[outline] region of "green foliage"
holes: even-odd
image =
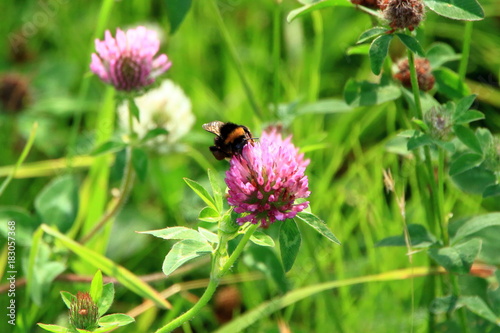
[[[41,222],[36,218],[31,215],[28,211],[19,207],[3,206],[5,207],[0,207],[0,234],[3,238],[8,239],[9,228],[8,221],[16,221],[16,241],[19,246],[28,246],[32,244],[33,238],[33,234]]]
[[[409,224],[407,227],[408,241],[408,245],[414,248],[427,248],[437,243],[436,237],[426,229],[423,225],[417,224]],[[375,245],[380,246],[407,246],[406,238],[404,234],[399,236],[392,236],[382,239]]]
[[[307,104],[300,106],[297,110],[297,115],[316,114],[324,114],[341,113],[353,111],[354,108],[346,103],[344,100],[338,99],[323,99],[316,102]]]
[[[57,325],[47,324],[38,323],[39,326],[47,331],[57,333],[68,333],[68,328],[66,327],[61,326]]]
[[[220,241],[219,240],[216,234],[204,228],[200,227],[198,227],[199,232],[205,239],[206,240],[211,243],[216,244]]]
[[[135,99],[130,97],[131,98],[127,98],[127,104],[129,111],[131,114],[133,118],[140,122],[140,111],[135,101]]]
[[[344,91],[344,97],[346,102],[352,107],[377,105],[397,99],[401,96],[401,91],[396,85],[381,85],[365,81],[359,82],[350,79],[346,84]]]
[[[148,164],[148,157],[146,153],[143,149],[139,148],[133,148],[132,153],[132,164],[135,171],[140,181],[145,181],[145,180],[147,176]]]
[[[279,291],[283,293],[289,290],[289,284],[287,280],[283,266],[277,254],[271,248],[264,246],[252,246],[243,258],[243,262],[251,268],[262,272],[269,280],[274,282],[274,284]]]
[[[421,57],[425,57],[425,53],[422,47],[416,38],[410,35],[399,33],[395,34],[408,49],[415,54]]]
[[[467,171],[471,169],[479,166],[483,161],[483,156],[479,154],[475,153],[465,153],[460,155],[454,160],[450,166],[449,172],[450,176],[455,176],[463,172]]]
[[[63,300],[63,301],[68,309],[70,308],[72,302],[76,300],[76,296],[70,293],[65,291],[61,291],[60,293]]]
[[[482,154],[482,149],[478,139],[477,138],[474,132],[470,129],[464,126],[459,125],[455,125],[453,129],[459,140],[468,147],[475,152],[479,154]]]
[[[280,226],[279,241],[281,258],[285,272],[287,272],[292,268],[295,261],[299,252],[300,247],[301,243],[301,235],[299,230],[294,220],[285,220]]]
[[[208,172],[208,176],[210,183],[215,204],[217,212],[221,214],[223,210],[223,195],[219,182],[218,177],[215,173],[215,172],[209,169]]]
[[[430,45],[427,50],[426,57],[429,61],[431,66],[434,70],[440,67],[446,63],[452,61],[460,59],[460,55],[455,53],[454,49],[449,45],[441,42],[437,42]]]
[[[193,240],[197,240],[203,242],[204,238],[201,234],[194,230],[189,228],[183,227],[169,227],[171,228],[160,229],[162,230],[143,231],[139,233],[149,234],[153,235],[153,236],[169,240],[169,239],[180,240],[186,240],[190,239]]]
[[[301,17],[313,11],[329,7],[339,6],[346,7],[353,7],[353,4],[347,0],[322,0],[320,1],[312,1],[299,8],[292,11],[288,14],[287,19],[288,22],[291,22],[297,18]]]
[[[145,143],[159,136],[164,135],[168,135],[168,131],[166,129],[162,128],[155,128],[147,132],[141,140],[141,143]]]
[[[256,245],[274,247],[275,245],[274,240],[269,236],[262,232],[257,231],[250,237],[250,241]]]
[[[116,264],[108,258],[76,242],[55,230],[45,225],[41,225],[41,230],[57,239],[80,258],[100,269],[106,274],[114,277],[131,291],[151,300],[157,305],[164,308],[169,307],[168,303],[152,288],[131,272],[123,267]]]
[[[200,212],[198,216],[199,220],[207,222],[214,223],[218,222],[220,218],[220,215],[218,211],[210,207],[204,207]]]
[[[101,271],[98,270],[94,276],[92,280],[89,292],[92,299],[95,303],[98,303],[101,299],[103,291],[103,282],[102,275]]]
[[[481,241],[477,239],[471,239],[469,241],[449,247],[439,248],[441,249],[431,248],[429,252],[430,257],[434,259],[437,263],[445,268],[452,273],[465,274],[469,272],[473,263],[480,251],[481,247]]]
[[[78,209],[78,189],[75,178],[69,174],[55,179],[50,183],[40,192],[35,200],[35,207],[39,215],[42,222],[52,225],[63,231],[69,230],[76,216]]]
[[[465,96],[470,95],[470,90],[468,87],[458,75],[458,74],[454,72],[448,68],[443,67],[435,70],[433,72],[439,92],[443,94],[447,97],[451,99],[456,99],[461,98]]]
[[[424,2],[430,9],[438,14],[451,19],[472,21],[481,20],[484,18],[484,12],[482,8],[479,3],[475,0],[424,0]]]
[[[112,304],[115,296],[114,284],[111,283],[103,284],[101,297],[97,300],[96,301],[97,304],[99,309],[99,316],[102,316],[108,311]]]
[[[461,173],[457,174],[452,177],[453,182],[461,189],[465,192],[475,194],[482,194],[494,185],[496,181],[496,177],[494,173],[486,168],[482,163],[480,166],[473,168]]]
[[[93,150],[92,155],[97,156],[102,154],[115,153],[122,150],[126,147],[126,143],[119,141],[107,141],[102,144]]]
[[[455,243],[480,231],[486,228],[497,226],[500,226],[500,213],[489,213],[491,214],[480,215],[473,218],[469,220],[460,227],[455,234],[453,240]]]
[[[113,328],[127,325],[134,322],[135,320],[131,317],[127,315],[123,314],[112,314],[101,317],[99,320],[99,325],[106,329],[102,331],[107,331],[111,328]],[[100,330],[96,330],[93,332],[97,332]]]
[[[500,319],[480,297],[476,296],[464,296],[459,298],[458,305],[462,305],[469,309],[472,312],[480,317],[481,317],[496,324],[496,325],[500,324]]]
[[[103,285],[103,279],[101,271],[98,270],[91,281],[90,292],[91,299],[98,306],[98,328],[92,329],[91,332],[97,333],[108,332],[118,327],[127,325],[136,321],[135,319],[125,314],[117,313],[104,316],[113,302],[114,296],[114,286],[110,283]],[[39,326],[47,331],[59,333],[89,331],[80,329],[72,324],[68,327],[38,323]],[[77,299],[80,296],[76,296],[68,292],[61,291],[61,296],[67,308],[71,310],[75,306],[77,310],[76,313],[80,311]],[[88,309],[84,307],[83,309],[87,311]],[[83,314],[83,316],[87,315],[87,312]]]
[[[447,296],[436,299],[431,306],[431,310],[434,314],[438,314],[451,313],[457,309],[462,307],[466,307],[468,309],[472,312],[485,319],[493,323],[498,324],[500,321],[499,319],[484,300],[477,296],[463,296],[458,298],[453,296]]]
[[[203,242],[191,239],[184,239],[174,244],[174,245],[166,256],[162,266],[162,270],[164,274],[168,276],[174,271],[185,263],[191,260],[201,256],[208,253],[211,253],[213,249],[208,242],[203,241]]]
[[[311,227],[316,231],[329,240],[335,243],[340,245],[340,242],[328,228],[322,220],[315,215],[311,213],[305,211],[297,213],[295,220],[304,222]]]
[[[211,208],[216,211],[219,212],[216,204],[214,199],[204,187],[195,181],[185,178],[184,179],[184,180],[189,187]]]
[[[0,52],[0,68],[28,77],[29,106],[17,114],[8,113],[0,103],[3,190],[0,211],[0,245],[8,243],[10,221],[15,221],[16,264],[16,329],[21,332],[40,331],[38,320],[56,325],[39,324],[54,332],[67,332],[67,308],[75,296],[66,291],[90,288],[82,282],[98,269],[117,282],[116,298],[113,284],[96,285],[101,331],[108,331],[131,319],[104,313],[118,311],[139,313],[137,323],[119,329],[124,332],[152,332],[193,306],[191,299],[202,299],[209,276],[218,281],[217,294],[226,285],[237,292],[238,303],[228,324],[218,323],[217,295],[183,326],[184,331],[275,331],[277,318],[292,331],[325,332],[461,331],[463,313],[470,332],[497,332],[500,294],[496,288],[500,275],[493,270],[499,263],[499,171],[497,158],[500,91],[497,86],[500,35],[494,23],[499,6],[494,0],[424,1],[437,15],[428,11],[424,22],[413,31],[392,31],[378,11],[344,1],[164,1],[50,2],[50,7],[41,3],[5,2],[6,15],[0,29],[6,38]],[[214,140],[199,125],[213,120],[230,121],[248,126],[257,138],[268,125],[279,126],[311,161],[307,169],[311,207],[323,221],[306,213],[251,234],[253,226],[235,223],[240,215],[227,208],[223,178],[229,163],[215,160],[208,149]],[[179,84],[191,101],[196,125],[166,154],[149,152],[159,141],[176,134],[177,128],[154,128],[141,137],[119,128],[115,107],[124,100],[89,72],[90,54],[95,51],[95,38],[103,39],[104,30],[149,23],[170,34],[159,46],[174,64],[165,76]],[[408,49],[420,57],[425,54],[437,83],[430,91],[416,93],[393,78],[397,63],[407,56]],[[451,125],[445,136],[436,136],[425,115],[433,109],[447,110]],[[126,165],[125,150],[135,151],[132,168],[138,176],[126,191],[121,191],[122,172]],[[168,271],[190,256],[199,257],[167,277],[159,271],[168,252]],[[111,217],[87,240],[82,239],[107,215]],[[382,170],[393,173],[392,184],[384,184]],[[132,104],[132,114],[142,122],[147,118]],[[151,230],[153,237],[135,234],[134,230]],[[10,332],[12,327],[3,320],[0,331]],[[343,241],[340,248],[321,238]],[[31,135],[34,122],[38,123],[37,137]],[[18,63],[16,50],[27,56]],[[255,114],[251,96],[261,111]],[[5,261],[10,255],[4,250],[0,256]],[[8,300],[2,293],[0,306]]]
[[[380,75],[382,67],[388,53],[390,43],[393,39],[393,35],[389,34],[390,35],[382,35],[374,39],[371,44],[369,52],[371,68],[372,72],[376,75]]]
[[[43,241],[42,236],[43,234],[39,228],[34,234],[30,250],[29,262],[27,263],[28,267],[26,268],[28,281],[27,284],[27,292],[31,301],[35,304],[42,305],[44,297],[45,297],[48,291],[48,287],[56,277],[66,269],[66,266],[61,262],[53,259],[50,247]]]
[[[359,44],[362,43],[367,42],[375,38],[387,33],[387,29],[383,27],[373,27],[363,32],[358,39],[357,43]]]
[[[177,31],[182,22],[189,11],[191,6],[191,0],[165,0],[165,4],[168,18],[170,22],[170,33],[172,34]]]

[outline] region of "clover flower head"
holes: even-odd
[[[279,132],[274,129],[268,132],[264,132],[258,141],[252,144],[246,144],[241,153],[232,157],[230,164],[230,168],[226,173],[226,183],[229,189],[228,196],[228,204],[235,206],[234,211],[244,215],[236,220],[240,225],[249,222],[254,224],[261,223],[261,227],[266,228],[272,223],[278,220],[282,221],[293,217],[308,206],[309,202],[295,203],[296,199],[307,198],[310,194],[308,187],[308,179],[305,174],[305,170],[310,161],[304,158],[304,154],[300,153],[291,141],[291,135],[284,140]]]
[[[88,292],[78,292],[75,299],[70,306],[70,321],[73,326],[78,329],[92,330],[98,327],[98,308],[92,299]]]
[[[430,61],[425,58],[415,58],[415,65],[417,76],[418,85],[420,90],[425,91],[431,90],[434,86],[435,82],[435,78],[431,71]],[[411,88],[411,82],[410,69],[408,59],[404,59],[398,63],[399,73],[398,71],[393,77],[400,81],[406,87]]]
[[[176,84],[171,80],[166,79],[162,82],[160,86],[154,89],[148,90],[145,94],[135,98],[135,102],[139,110],[140,116],[140,121],[134,118],[133,123],[133,129],[139,138],[144,138],[149,131],[158,128],[162,128],[169,132],[167,135],[161,135],[147,142],[148,147],[155,152],[162,154],[181,148],[181,146],[177,145],[178,141],[190,131],[195,121],[195,117],[192,112],[192,105],[190,100],[185,94],[181,87]],[[128,102],[124,101],[118,108],[118,114],[121,128],[128,130]]]
[[[92,61],[90,65],[91,71],[98,75],[103,81],[114,86],[117,90],[128,91],[139,90],[153,83],[156,77],[167,71],[170,67],[171,63],[165,54],[156,55],[159,50],[160,42],[156,32],[148,29],[142,26],[124,31],[118,28],[114,39],[108,29],[105,33],[105,40],[96,39],[95,44],[97,53],[92,53]]]
[[[417,27],[424,18],[425,10],[424,3],[420,0],[379,0],[378,6],[383,10],[383,14],[385,18],[389,23],[389,24],[394,30],[407,28],[412,31]]]
[[[30,96],[29,83],[27,79],[19,74],[13,73],[8,73],[0,76],[0,108],[10,113],[16,113],[22,111],[29,103],[31,99]]]
[[[453,124],[451,112],[446,109],[441,107],[434,107],[425,113],[424,117],[424,121],[429,128],[431,137],[440,140],[447,140],[452,128]]]

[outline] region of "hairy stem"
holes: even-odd
[[[134,172],[132,162],[132,146],[128,145],[126,149],[126,158],[123,179],[119,191],[119,196],[111,204],[108,210],[95,225],[91,231],[81,238],[80,243],[84,244],[87,242],[113,218],[121,209],[125,203],[128,197],[132,187],[134,178]],[[133,124],[133,117],[130,103],[134,103],[133,99],[129,99],[129,121],[128,121],[130,137],[134,137]]]
[[[215,292],[221,278],[227,273],[234,263],[239,257],[248,241],[259,225],[251,225],[243,236],[236,248],[226,262],[222,266],[219,266],[219,261],[221,255],[225,255],[226,247],[217,249],[214,255],[214,259],[212,265],[212,270],[209,283],[206,290],[196,304],[186,312],[176,318],[166,325],[156,331],[156,333],[163,333],[170,332],[192,318],[197,315],[200,311],[210,300]]]
[[[465,29],[462,49],[462,53],[459,68],[458,75],[459,73],[460,83],[461,81],[462,83],[465,78],[467,70],[468,62],[470,52],[471,40],[472,40],[473,22],[468,20],[465,24]]]

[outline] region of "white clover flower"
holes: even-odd
[[[172,81],[167,79],[163,81],[159,87],[151,90],[139,97],[134,98],[140,114],[140,123],[134,117],[133,126],[134,130],[138,137],[142,138],[151,130],[158,128],[162,128],[168,131],[168,135],[161,135],[149,141],[148,146],[160,153],[164,153],[178,149],[177,141],[190,131],[195,122],[195,118],[191,110],[192,109],[191,102],[180,87]],[[128,127],[128,103],[125,102],[118,107],[119,120],[121,128],[127,131]]]

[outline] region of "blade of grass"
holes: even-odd
[[[294,290],[282,296],[277,297],[271,300],[266,302],[238,317],[215,332],[218,333],[228,333],[241,331],[253,324],[262,318],[267,317],[273,313],[290,305],[323,291],[359,284],[375,282],[404,280],[416,277],[422,277],[435,274],[444,274],[445,270],[441,268],[431,269],[428,267],[416,267],[414,268],[397,270],[383,273],[376,275],[371,275],[348,279],[328,282],[302,288]]]
[[[158,307],[170,309],[171,305],[167,300],[163,299],[159,293],[127,269],[121,266],[116,264],[112,261],[104,256],[80,244],[59,232],[44,224],[41,224],[41,229],[46,233],[54,237],[70,250],[83,260],[87,262],[96,268],[102,270],[105,274],[116,278],[119,283],[138,295],[154,302]]]
[[[0,188],[0,198],[9,184],[16,174],[17,171],[21,164],[22,164],[29,153],[34,142],[35,137],[38,126],[38,122],[35,122],[32,127],[28,140],[20,156],[15,165],[11,170],[9,175],[8,176],[3,182]]]
[[[239,76],[244,88],[245,92],[250,103],[254,111],[256,116],[263,118],[263,114],[258,104],[249,82],[246,75],[242,64],[237,54],[236,49],[232,41],[227,28],[222,17],[216,0],[211,0],[210,2],[219,30],[222,35],[225,45],[229,53],[230,57],[234,64],[236,70]]]
[[[68,164],[68,158],[60,158],[56,159],[33,162],[24,164],[19,167],[13,176],[14,179],[33,178],[52,176],[57,175],[61,170],[66,168]],[[72,168],[86,168],[91,166],[95,157],[86,155],[83,155],[72,158]],[[9,175],[15,167],[15,165],[6,166],[0,167],[0,177],[4,177]],[[108,166],[114,162],[110,160]]]
[[[102,3],[99,13],[96,26],[92,40],[89,45],[87,53],[89,56],[89,63],[90,61],[90,55],[94,52],[95,46],[94,40],[102,36],[112,11],[115,1],[111,0],[104,0]],[[73,159],[72,159],[76,150],[76,145],[78,133],[81,125],[83,112],[80,112],[76,114],[74,123],[69,137],[67,154],[69,158],[67,162],[71,163]],[[91,76],[86,73],[83,77],[78,94],[78,98],[80,101],[84,101],[87,95],[90,85],[90,80]]]

